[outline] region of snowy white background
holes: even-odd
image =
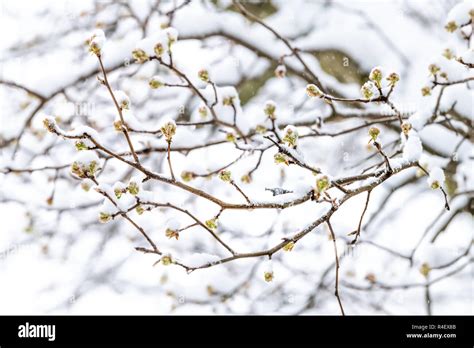
[[[246,204],[235,188],[211,173],[229,164],[234,180],[253,202],[287,202],[304,195],[316,185],[313,173],[296,165],[275,164],[276,146],[265,151],[260,162],[258,149],[272,144],[257,133],[249,144],[226,142],[226,133],[237,129],[248,135],[259,125],[272,128],[263,108],[267,100],[275,101],[278,131],[283,138],[285,125],[298,125],[298,150],[303,159],[334,179],[355,175],[376,164],[383,171],[383,159],[369,143],[370,120],[394,115],[386,104],[333,102],[336,114],[320,99],[306,96],[305,86],[313,81],[290,51],[270,30],[242,16],[229,1],[163,1],[157,8],[154,1],[1,1],[0,125],[0,314],[340,314],[334,291],[335,274],[333,245],[327,226],[323,223],[297,242],[293,250],[274,253],[270,266],[267,257],[242,259],[188,273],[180,266],[155,264],[161,256],[137,252],[134,247],[148,247],[143,237],[122,217],[102,225],[98,218],[104,198],[92,188],[86,193],[78,179],[71,176],[69,167],[77,153],[73,142],[46,132],[42,120],[50,115],[65,132],[87,126],[95,129],[100,143],[117,152],[129,151],[124,136],[113,128],[118,114],[105,87],[98,82],[98,58],[88,52],[86,42],[95,28],[102,28],[106,37],[101,54],[113,88],[127,93],[134,116],[127,117],[130,127],[157,131],[166,117],[178,121],[171,158],[178,181],[183,170],[202,175],[187,183],[226,202]],[[346,314],[474,314],[472,278],[472,203],[474,186],[472,136],[474,81],[447,86],[439,99],[441,85],[433,88],[430,96],[422,96],[421,88],[432,84],[428,65],[436,64],[451,82],[473,77],[474,54],[471,48],[472,23],[450,34],[444,27],[449,20],[467,21],[473,1],[296,1],[243,3],[294,46],[331,96],[361,98],[360,88],[376,65],[401,76],[390,98],[417,132],[424,148],[418,162],[428,169],[443,168],[451,211],[446,211],[441,190],[432,190],[418,168],[405,169],[373,189],[357,245],[349,246],[365,205],[366,192],[347,200],[331,218],[340,257],[339,290]],[[219,217],[216,234],[240,253],[264,250],[297,233],[326,213],[332,204],[307,200],[302,204],[284,209],[225,210]],[[169,84],[183,84],[182,80],[155,60],[138,65],[131,56],[141,39],[155,35],[168,25],[176,28],[180,36],[172,48],[173,61],[212,104],[213,90],[198,78],[197,72],[205,67],[216,84],[220,100],[236,92],[236,129],[222,125],[182,126],[178,123],[210,121],[198,114],[203,102],[186,87],[149,88],[148,79],[156,74]],[[140,215],[133,211],[129,215],[143,227],[161,250],[187,266],[198,266],[230,255],[200,225],[182,231],[178,240],[165,237],[166,228],[183,228],[194,221],[174,209],[160,208]],[[150,179],[142,187],[153,200],[186,208],[204,222],[218,213],[220,206],[172,185]],[[135,149],[153,149],[139,156],[143,165],[159,175],[170,177],[163,136],[130,132]],[[375,124],[382,131],[378,139],[395,167],[403,162],[403,137],[396,119]],[[140,172],[116,160],[108,160],[98,178],[102,188],[120,181],[125,184]],[[215,107],[221,121],[232,123],[233,109],[220,103]],[[274,70],[282,61],[288,71],[284,78],[275,77]],[[283,188],[294,193],[275,196],[264,188]],[[468,65],[442,56],[447,48]],[[259,163],[250,183],[240,181]],[[263,277],[271,266],[274,279],[267,283]],[[336,133],[368,123],[365,127],[342,135]],[[340,199],[343,193],[333,186],[329,194]],[[426,277],[421,271],[424,264],[432,269]]]

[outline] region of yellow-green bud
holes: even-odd
[[[426,262],[422,264],[419,271],[420,271],[420,272],[424,277],[428,277],[429,274],[431,270],[431,268],[428,263],[427,264]]]
[[[217,219],[215,218],[211,218],[213,219],[210,219],[206,221],[205,222],[206,227],[212,230],[216,230],[217,228]]]
[[[451,21],[449,22],[445,25],[445,29],[449,32],[451,33],[457,30],[458,28],[458,26],[455,21]]]
[[[200,118],[206,118],[208,115],[208,109],[207,107],[203,105],[204,106],[199,107],[198,111],[200,116],[202,117]]]
[[[195,174],[189,171],[184,171],[181,173],[181,177],[183,181],[188,182],[192,180],[193,178],[194,180]]]
[[[380,133],[380,130],[376,127],[371,127],[368,132],[369,136],[370,136],[372,141],[376,141]]]
[[[408,136],[409,131],[413,128],[412,127],[411,123],[410,123],[406,121],[402,123],[401,128],[404,134]]]
[[[274,155],[274,160],[276,164],[280,164],[282,163],[288,165],[289,165],[290,161],[289,157],[286,155],[280,152],[279,152]]]
[[[330,184],[329,179],[326,175],[318,175],[318,177],[316,179],[316,191],[319,193],[321,193],[327,190],[328,189]]]
[[[157,43],[154,47],[154,51],[156,56],[157,57],[159,58],[164,54],[165,50],[162,44],[161,43]]]
[[[283,248],[283,250],[288,252],[293,250],[293,249],[295,245],[296,244],[292,241],[288,242]]]
[[[142,63],[146,62],[149,58],[145,51],[141,49],[136,49],[132,51],[132,56],[137,62]]]
[[[396,84],[399,80],[400,79],[398,74],[394,72],[393,72],[389,74],[390,75],[386,78],[389,82],[390,87],[391,86],[395,86]]]
[[[440,71],[440,67],[435,64],[430,64],[428,68],[430,73],[430,74],[434,76],[435,75]]]
[[[442,55],[447,59],[450,60],[454,58],[455,57],[453,51],[451,49],[447,48],[445,49],[444,50]]]
[[[222,102],[224,106],[229,106],[233,105],[235,97],[231,96],[227,96],[229,97],[224,97]]]
[[[169,254],[165,255],[164,254],[161,258],[161,261],[164,266],[167,266],[173,263],[173,260],[171,255]]]
[[[138,183],[132,181],[128,184],[127,189],[127,190],[130,194],[134,195],[136,195],[138,194],[140,189]]]
[[[272,271],[265,271],[264,274],[264,280],[267,282],[272,282],[274,278],[274,272]]]
[[[241,180],[240,178],[241,182],[248,184],[250,183],[252,179],[250,178],[252,177],[248,174],[244,174],[241,178]]]
[[[382,72],[380,68],[376,67],[372,69],[369,75],[369,79],[375,83],[378,88],[381,88],[382,74]]]
[[[87,150],[88,148],[84,142],[82,141],[76,141],[75,144],[76,149],[79,151],[83,150]]]
[[[285,134],[282,140],[286,143],[291,147],[295,147],[297,146],[298,136],[298,132],[296,128],[292,126],[287,126],[285,129]]]
[[[431,95],[431,88],[427,86],[423,87],[421,90],[422,96],[427,96]]]
[[[261,125],[257,125],[255,131],[259,134],[264,134],[267,130],[267,128],[265,126]]]
[[[201,81],[206,82],[206,83],[210,81],[209,77],[209,73],[208,70],[204,69],[202,69],[198,71],[198,76]]]
[[[138,214],[138,215],[142,215],[145,211],[146,210],[142,207],[144,206],[138,205],[135,209]]]
[[[165,82],[161,78],[157,76],[153,76],[149,81],[149,86],[153,89],[157,89],[164,86],[165,84]]]
[[[175,230],[168,228],[167,230],[166,228],[165,234],[169,239],[174,238],[177,240],[179,239],[179,232],[176,230]]]
[[[308,84],[306,87],[306,92],[309,97],[321,97],[323,94],[319,87],[318,87],[314,84]]]
[[[176,123],[173,121],[171,120],[167,122],[160,128],[162,133],[168,142],[171,142],[173,136],[175,135],[176,131]]]
[[[219,172],[219,177],[222,181],[226,182],[230,182],[232,180],[231,173],[231,172],[227,170],[223,170]]]
[[[236,137],[234,133],[230,132],[229,131],[226,135],[226,140],[229,142],[236,142]]]
[[[101,212],[99,214],[99,220],[101,223],[105,223],[109,222],[112,218],[110,214],[109,213]]]

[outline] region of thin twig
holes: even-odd
[[[336,237],[329,219],[326,222],[331,234],[331,236],[334,248],[335,260],[335,268],[336,272],[335,279],[335,293],[334,293],[337,299],[341,312],[342,315],[345,316],[345,314],[342,303],[339,293],[339,259],[337,250]]]

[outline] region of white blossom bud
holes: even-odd
[[[120,90],[117,90],[113,92],[116,100],[121,109],[130,109],[130,101],[126,93]]]
[[[104,45],[106,40],[105,35],[103,31],[99,29],[97,29],[87,41],[89,47],[89,51],[93,54],[100,56],[102,53],[102,49]]]
[[[161,131],[163,135],[168,142],[171,142],[174,135],[175,135],[177,127],[175,121],[170,119],[165,119],[160,128]]]
[[[438,167],[434,167],[430,172],[430,174],[427,180],[429,186],[433,189],[437,189],[443,186],[444,180],[445,182],[445,177],[444,173],[442,169]]]
[[[378,91],[377,87],[374,82],[370,81],[367,81],[361,88],[361,92],[362,96],[366,99],[372,99],[377,93],[378,95]]]
[[[280,78],[284,78],[286,75],[287,70],[285,66],[286,65],[281,64],[277,66],[274,72],[276,77]]]

